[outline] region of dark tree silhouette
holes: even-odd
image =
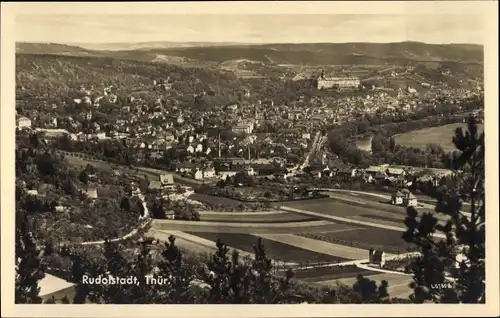
[[[451,303],[485,303],[485,226],[484,153],[484,132],[479,134],[475,118],[470,118],[468,124],[468,130],[464,133],[461,128],[457,129],[453,141],[460,154],[453,162],[454,167],[459,170],[459,181],[454,188],[442,187],[439,192],[436,213],[446,218],[446,222],[439,221],[436,214],[429,212],[424,213],[417,221],[418,212],[413,208],[408,208],[407,217],[405,221],[407,229],[403,236],[406,241],[414,243],[421,249],[422,256],[411,266],[414,276],[412,301],[419,303],[429,301]],[[470,200],[471,208],[470,214],[461,211],[463,199]],[[454,288],[440,289],[435,287],[442,283],[450,283]],[[439,239],[436,234],[441,234],[445,238]]]
[[[30,229],[29,222],[27,216],[20,211],[17,211],[16,220],[16,242],[15,246],[16,256],[16,271],[15,294],[15,302],[19,304],[30,303],[41,303],[42,301],[38,294],[40,289],[38,283],[45,275],[40,256],[41,251],[37,246]]]

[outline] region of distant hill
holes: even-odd
[[[23,54],[52,54],[63,55],[67,54],[76,55],[92,55],[96,53],[78,46],[53,43],[36,43],[16,42],[16,53]]]
[[[104,87],[111,85],[117,88],[119,97],[127,97],[132,91],[145,91],[144,98],[150,98],[154,100],[155,96],[163,95],[162,91],[155,91],[152,84],[154,79],[164,79],[169,78],[173,84],[168,94],[183,102],[183,107],[210,108],[216,105],[223,105],[237,100],[238,93],[242,93],[241,84],[234,75],[212,70],[199,68],[186,68],[178,65],[127,60],[106,57],[84,56],[65,56],[50,54],[16,54],[16,77],[17,97],[29,100],[44,96],[43,98],[55,102],[60,101],[61,96],[65,96],[71,100],[78,97],[77,89],[82,85],[86,87],[95,86],[97,92],[101,94]],[[203,98],[195,97],[204,94]]]
[[[375,43],[346,43],[288,44],[277,44],[230,46],[193,47],[187,48],[173,48],[162,50],[149,50],[164,54],[187,57],[195,59],[222,62],[229,60],[246,59],[255,61],[268,62],[280,64],[302,64],[319,65],[324,64],[347,65],[361,64],[370,65],[397,65],[414,64],[420,62],[438,62],[483,63],[483,47],[478,45],[455,44],[445,45],[434,45],[415,42],[381,44]]]
[[[213,43],[193,43],[147,42],[131,45],[111,44],[104,50],[92,50],[78,46],[55,44],[17,43],[17,53],[44,54],[89,55],[146,61],[151,61],[159,56],[173,56],[186,58],[194,60],[221,63],[232,60],[247,60],[275,64],[333,65],[414,65],[424,62],[444,62],[483,64],[483,47],[479,45],[459,44],[447,44],[439,45],[414,42],[388,43],[329,43],[297,44],[274,44],[252,45]]]
[[[120,51],[123,50],[140,50],[159,49],[174,48],[197,47],[201,47],[218,46],[222,45],[225,46],[242,45],[243,43],[224,42],[220,43],[206,42],[180,42],[160,41],[153,42],[123,43],[76,43],[70,44],[90,50]]]

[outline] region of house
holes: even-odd
[[[98,198],[97,189],[98,188],[93,187],[89,187],[85,189],[84,188],[83,192],[87,197],[94,200]]]
[[[236,126],[232,128],[232,132],[238,134],[249,134],[253,132],[254,126],[254,122],[249,120],[245,121],[243,121],[239,122]]]
[[[372,264],[379,265],[381,269],[382,268],[384,267],[386,261],[385,258],[385,252],[377,250],[371,249],[369,249],[369,263]]]
[[[88,173],[87,176],[89,181],[93,182],[97,182],[98,180],[98,179],[97,175],[92,173]]]
[[[245,168],[245,172],[250,176],[255,176],[257,173],[253,167],[250,166]]]
[[[346,180],[351,178],[355,176],[356,174],[356,169],[346,168],[342,168],[338,170],[337,169],[336,176]]]
[[[159,176],[159,180],[161,184],[164,188],[169,188],[174,186],[174,179],[172,174],[163,174]]]
[[[202,180],[204,177],[203,171],[199,169],[197,169],[194,173],[194,179],[197,180]]]
[[[381,172],[379,172],[374,175],[373,176],[373,180],[374,180],[378,183],[380,183],[387,179],[388,177],[385,173]]]
[[[54,209],[56,213],[57,212],[64,212],[68,210],[69,210],[69,208],[65,206],[61,205],[56,205]]]
[[[174,220],[175,218],[175,214],[174,210],[165,210],[165,219]]]
[[[188,162],[184,163],[179,163],[175,165],[176,171],[177,172],[183,173],[186,172],[191,172],[193,169],[197,168],[196,165],[196,164]]]
[[[394,205],[401,205],[403,204],[404,194],[400,191],[399,190],[391,196],[391,203]]]
[[[393,194],[391,198],[391,203],[395,205],[413,206],[413,207],[417,206],[417,198],[407,189],[402,189]]]
[[[164,137],[166,142],[170,143],[176,141],[176,139],[174,135],[170,132],[171,133],[166,133]]]
[[[198,152],[202,152],[203,150],[203,146],[200,142],[200,144],[197,144],[195,150],[193,151]]]
[[[157,181],[153,180],[155,181],[150,181],[148,188],[150,190],[154,191],[158,191],[162,190],[162,183],[159,181]]]
[[[27,128],[31,128],[31,120],[29,118],[25,117],[19,117],[17,120],[17,128],[20,129]]]
[[[416,207],[418,203],[417,200],[417,198],[407,189],[403,189],[402,192],[404,196],[403,201],[403,205],[408,206]]]
[[[225,170],[223,171],[219,171],[219,173],[218,174],[220,179],[225,180],[228,178],[226,177],[233,177],[240,171],[234,170]]]
[[[390,177],[401,177],[405,175],[406,173],[405,169],[396,167],[388,167],[386,170],[387,175]]]
[[[378,173],[382,172],[381,171],[380,167],[376,166],[371,166],[369,167],[364,170],[366,174],[368,174],[374,176]]]
[[[214,178],[216,173],[215,174],[215,169],[212,167],[208,168],[203,169],[203,178]]]
[[[50,274],[46,273],[45,272],[45,276],[38,282],[38,286],[40,289],[39,295],[43,301],[46,301],[53,298],[54,300],[59,301],[66,296],[68,299],[72,299],[75,293],[75,284]]]
[[[38,191],[36,190],[27,190],[27,195],[36,196],[38,195]]]

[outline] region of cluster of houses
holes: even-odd
[[[360,178],[369,183],[375,183],[385,181],[403,186],[410,186],[414,180],[422,182],[432,181],[434,186],[438,185],[440,179],[455,174],[451,169],[426,168],[405,166],[392,166],[388,164],[384,164],[379,166],[371,166],[365,169],[359,168],[352,168],[348,167],[336,169],[327,167],[320,169],[317,168],[312,171],[318,178],[325,177],[335,177],[346,180],[356,178]]]
[[[215,180],[225,180],[229,177],[233,177],[237,174],[243,172],[250,176],[263,176],[281,173],[285,171],[286,160],[281,157],[253,159],[246,159],[239,157],[241,158],[217,158],[212,161],[196,162],[190,162],[176,163],[173,167],[177,173],[198,180],[214,181]]]

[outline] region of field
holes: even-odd
[[[354,265],[349,265],[347,266],[339,266],[329,267],[315,268],[303,270],[298,270],[294,271],[296,279],[308,282],[318,282],[334,280],[346,278],[351,277],[356,277],[356,275],[361,274],[366,277],[372,275],[379,274],[376,272],[359,268]]]
[[[289,213],[258,214],[254,215],[248,214],[244,214],[238,215],[237,212],[232,215],[224,214],[218,214],[212,213],[208,214],[201,213],[201,218],[203,221],[226,222],[256,223],[275,223],[298,222],[304,222],[318,220],[311,217],[305,216],[299,214]]]
[[[245,202],[229,198],[217,196],[215,196],[199,193],[195,193],[190,196],[189,195],[189,199],[199,201],[204,203],[213,204],[217,204],[227,206],[236,206],[244,203]]]
[[[264,245],[268,256],[274,259],[286,262],[301,263],[306,264],[306,263],[329,262],[335,263],[338,262],[345,261],[345,259],[320,253],[318,253],[295,247],[279,242],[264,239]],[[218,239],[232,247],[249,253],[253,253],[253,247],[257,242],[257,236],[249,234],[217,233],[205,233],[195,232],[190,234],[195,235],[215,242]]]
[[[311,200],[299,202],[288,203],[284,206],[306,210],[327,215],[337,216],[350,218],[357,216],[385,216],[402,220],[401,221],[401,226],[406,213],[404,208],[393,207],[381,203],[382,206],[373,207],[376,202],[370,202],[366,200],[360,200],[361,204],[352,204],[329,198],[325,198],[325,199]],[[374,220],[366,220],[370,222]]]
[[[418,130],[396,135],[396,143],[401,145],[418,148],[425,148],[429,144],[437,144],[443,147],[444,151],[452,151],[456,149],[452,142],[452,137],[455,131],[459,127],[466,128],[466,123],[457,123],[442,126],[429,128]],[[479,130],[483,131],[484,127],[482,124],[479,124]]]
[[[346,230],[320,233],[303,233],[298,235],[318,240],[365,249],[374,248],[389,253],[398,254],[407,251],[408,248],[412,248],[413,246],[402,239],[402,232],[393,231],[384,229],[352,226],[350,230],[347,226]]]
[[[254,233],[271,234],[287,234],[308,232],[309,233],[316,233],[334,231],[345,228],[346,224],[339,224],[326,221],[301,222],[296,224],[297,226],[291,227],[289,223],[283,223],[281,227],[277,223],[272,223],[267,226],[256,223],[249,223],[245,224],[237,223],[237,224],[241,225],[236,227],[232,224],[224,222],[209,222],[213,224],[200,224],[200,222],[186,222],[185,224],[181,224],[176,221],[165,222],[165,220],[155,220],[153,227],[158,230],[193,232],[223,233],[248,234]]]

